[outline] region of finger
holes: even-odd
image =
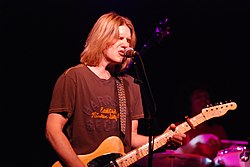
[[[175,143],[180,146],[182,145],[182,142],[179,140],[172,137],[170,138],[170,142]]]
[[[176,125],[172,123],[170,126],[170,129],[174,131],[176,129]]]

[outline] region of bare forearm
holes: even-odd
[[[149,141],[149,137],[148,136],[144,136],[136,133],[132,133],[132,147],[136,148],[137,147],[141,146],[145,144]]]
[[[54,131],[53,133],[47,134],[47,138],[51,145],[54,149],[61,161],[68,167],[83,167],[83,164],[77,156],[75,152],[71,146],[68,140],[65,135],[61,132],[56,132]]]

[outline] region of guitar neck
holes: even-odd
[[[194,127],[202,123],[206,120],[207,120],[205,116],[201,113],[190,119],[189,120],[182,123],[177,126],[175,131],[170,131],[166,132],[159,136],[154,139],[154,141],[152,141],[153,149],[154,150],[155,150],[161,147],[167,143],[172,136],[176,133],[184,133],[192,129],[192,127]],[[116,159],[116,163],[120,166],[124,167],[125,166],[123,165],[128,166],[134,163],[145,156],[149,153],[149,143],[147,143],[140,147],[127,153],[126,155]]]
[[[105,166],[109,165],[123,167],[127,167],[134,163],[145,156],[149,153],[149,143],[143,145],[125,154],[122,141],[116,136],[112,136],[104,140],[97,149],[93,152],[89,154],[85,155],[79,155],[80,160],[86,165],[90,164],[91,166],[101,164],[101,166]],[[175,131],[169,131],[165,132],[154,139],[151,144],[153,145],[153,151],[161,147],[167,143],[172,136],[176,133],[185,133],[190,130],[194,128],[205,121],[215,117],[219,117],[225,114],[229,110],[234,110],[237,108],[237,104],[234,101],[229,103],[223,104],[202,109],[202,112],[192,118],[186,118],[186,121],[176,126]],[[62,167],[61,163],[58,161],[53,164],[53,167]],[[113,159],[106,159],[108,155]],[[119,158],[115,158],[118,154]],[[108,153],[113,153],[109,154]],[[105,154],[105,158],[104,157]]]
[[[203,113],[201,113],[197,115],[180,124],[177,126],[175,132],[180,133],[185,133],[190,130],[202,123],[209,119],[208,117],[207,119]]]

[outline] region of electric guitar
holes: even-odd
[[[82,155],[78,155],[79,158],[85,166],[96,167],[127,167],[131,165],[140,159],[146,156],[149,152],[148,148],[149,143],[143,145],[127,153],[128,154],[124,153],[124,147],[122,142],[120,138],[115,136],[111,136],[103,141],[95,151],[89,154]],[[214,106],[202,109],[201,113],[191,118],[186,118],[186,121],[180,124],[176,127],[175,131],[171,131],[165,132],[161,135],[155,138],[154,140],[153,151],[161,147],[166,144],[173,135],[178,132],[184,133],[194,128],[205,121],[215,117],[219,117],[224,115],[228,110],[235,110],[237,107],[237,103],[233,102],[223,104]],[[52,165],[52,167],[63,167],[59,160]]]

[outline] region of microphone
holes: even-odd
[[[132,48],[128,47],[129,48],[125,48],[124,51],[124,57],[131,58],[129,57],[133,57],[140,54]]]

